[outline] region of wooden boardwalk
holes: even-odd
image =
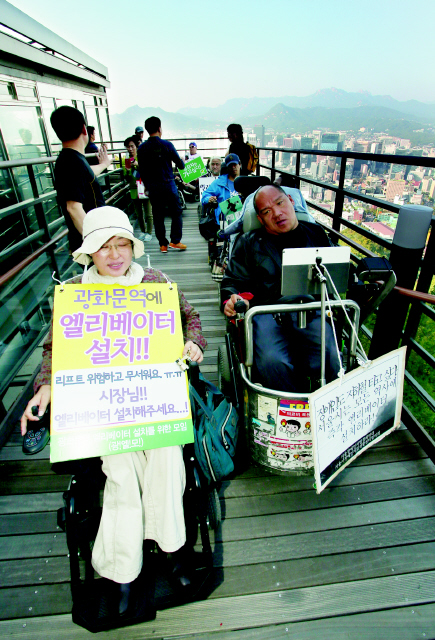
[[[396,432],[356,460],[319,497],[315,494],[311,477],[288,478],[273,476],[253,466],[222,485],[220,494],[225,519],[213,538],[215,572],[208,599],[159,612],[155,621],[105,633],[107,640],[180,638],[248,640],[351,638],[405,640],[435,638],[435,467],[406,430]],[[47,449],[33,458],[23,458],[18,427],[0,454],[1,479],[0,500],[0,638],[70,640],[90,638],[91,634],[72,623],[67,551],[65,535],[56,527],[56,510],[63,504],[61,495],[70,478],[51,473]],[[210,379],[216,381],[216,354],[224,333],[224,323],[217,306],[217,292],[207,267],[206,242],[198,235],[196,210],[186,212],[184,237],[189,251],[161,256],[154,241],[149,249],[152,266],[162,269],[176,281],[199,312],[209,345],[202,370]]]

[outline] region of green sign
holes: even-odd
[[[240,215],[239,213],[242,209],[243,205],[239,196],[237,195],[229,198],[221,203],[220,204],[220,210],[224,213],[226,221],[229,224],[236,220]]]
[[[203,161],[201,157],[192,160],[185,163],[185,169],[183,170],[180,169],[179,172],[182,179],[185,183],[191,182],[202,176],[206,173],[206,169]]]

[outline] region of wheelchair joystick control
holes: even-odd
[[[235,303],[234,308],[237,314],[243,314],[245,313],[247,309],[244,300],[237,300]]]
[[[50,438],[50,415],[49,406],[48,406],[43,416],[39,417],[39,421],[32,429],[31,426],[34,423],[28,423],[29,430],[28,430],[23,439],[22,450],[25,455],[32,455],[42,451],[48,443]],[[38,416],[39,407],[33,406],[31,410],[34,416]]]

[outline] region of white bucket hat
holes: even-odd
[[[73,260],[79,264],[87,265],[92,262],[90,255],[98,251],[108,240],[114,236],[126,238],[133,242],[133,256],[136,260],[144,254],[144,247],[143,242],[133,236],[133,228],[126,214],[121,210],[115,207],[109,206],[104,206],[99,208],[90,210],[86,215],[83,222],[83,241],[81,246],[77,250],[73,252]]]

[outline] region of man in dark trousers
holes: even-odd
[[[56,189],[59,203],[69,231],[69,244],[70,252],[74,251],[82,245],[83,220],[87,212],[98,207],[104,206],[105,202],[97,177],[111,164],[105,146],[102,145],[98,156],[99,164],[91,168],[84,155],[85,150],[89,139],[83,114],[78,110],[69,106],[61,106],[52,113],[50,119],[51,124],[56,134],[62,143],[62,149],[56,161],[54,172]]]
[[[162,139],[162,131],[161,122],[158,117],[152,116],[145,121],[145,126],[150,138],[140,145],[137,155],[141,178],[149,195],[152,208],[155,233],[162,253],[168,253],[168,248],[178,250],[186,250],[186,245],[181,243],[182,233],[182,212],[172,167],[172,161],[180,169],[184,169],[185,165],[172,143],[167,140]],[[171,242],[167,240],[164,217],[169,214],[172,219],[170,236]]]
[[[248,308],[260,305],[277,304],[281,297],[282,251],[286,248],[325,247],[330,245],[327,235],[319,225],[307,222],[298,221],[294,210],[292,197],[284,192],[282,188],[274,185],[267,185],[257,190],[253,203],[261,228],[245,234],[236,242],[221,285],[221,295],[225,316],[232,317],[236,315],[234,307],[237,300],[243,299]],[[256,315],[253,320],[254,338],[254,379],[270,389],[301,392],[307,391],[305,376],[316,381],[320,378],[320,312],[312,312],[304,330],[298,327],[296,313],[286,314],[287,318],[284,324],[278,324],[272,314]],[[340,367],[335,347],[331,326],[326,324],[326,376],[328,383],[335,378]]]

